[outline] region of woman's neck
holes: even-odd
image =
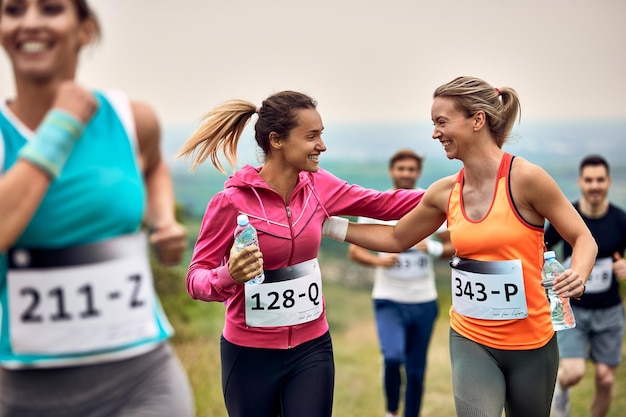
[[[298,181],[298,174],[300,173],[290,171],[288,168],[282,168],[273,163],[268,163],[267,160],[259,174],[268,185],[272,189],[280,195],[286,203],[288,203],[292,192]]]
[[[501,148],[497,148],[486,151],[481,151],[473,157],[463,158],[464,176],[465,183],[475,184],[479,184],[486,180],[493,180],[497,174],[500,165],[504,154]]]
[[[26,126],[32,130],[36,130],[48,111],[52,108],[55,100],[58,87],[62,80],[51,80],[39,82],[31,80],[21,80],[16,77],[16,97],[7,104],[12,113]]]

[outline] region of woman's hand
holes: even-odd
[[[553,289],[557,295],[564,297],[576,298],[580,298],[583,294],[585,290],[584,280],[580,277],[579,273],[571,269],[567,269],[555,278]]]
[[[59,85],[53,105],[53,109],[63,110],[74,116],[79,121],[84,124],[87,124],[98,108],[98,104],[93,94],[88,90],[73,81],[64,81]]]
[[[230,252],[230,258],[228,262],[228,269],[231,276],[237,284],[242,284],[254,278],[263,272],[263,258],[258,246],[247,246],[238,253],[234,244]]]
[[[154,230],[150,235],[150,242],[153,246],[156,252],[157,258],[162,265],[170,266],[178,264],[182,259],[187,245],[186,228],[178,223],[171,223]]]

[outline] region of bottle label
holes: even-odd
[[[236,249],[238,252],[242,250],[246,247],[251,245],[258,246],[258,239],[257,234],[255,229],[250,226],[237,231],[235,234],[235,238],[234,240]]]
[[[51,250],[14,250],[10,255],[13,259],[7,276],[8,320],[12,348],[16,354],[74,354],[116,348],[137,343],[157,336],[159,332],[154,313],[155,299],[151,269],[148,261],[147,242],[144,233],[119,237],[91,245]]]
[[[589,277],[585,285],[586,285],[585,293],[601,293],[609,290],[612,280],[613,264],[613,260],[610,256],[609,257],[597,259]]]
[[[421,278],[430,278],[431,274],[430,260],[429,255],[423,252],[420,252],[415,249],[412,249],[399,254],[395,265],[389,268],[384,269],[385,274],[390,278],[402,280],[413,280]]]
[[[499,320],[522,319],[528,317],[528,313],[523,276],[521,260],[491,261],[481,261],[454,257],[451,262],[452,298],[453,307],[456,312],[468,317],[489,320]]]
[[[265,270],[265,279],[261,284],[252,286],[245,286],[245,297],[246,325],[253,327],[265,327],[288,326],[310,322],[320,317],[323,311],[321,272],[316,258],[302,263],[276,270]]]

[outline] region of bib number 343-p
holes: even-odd
[[[528,317],[528,312],[525,294],[521,260],[493,261],[482,261],[456,258],[451,262],[452,270],[452,290],[453,306],[456,312],[465,316],[480,319],[495,320],[522,319]]]

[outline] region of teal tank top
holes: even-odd
[[[57,249],[95,243],[139,231],[145,207],[146,193],[142,176],[138,164],[138,152],[132,112],[129,101],[122,92],[93,92],[100,106],[71,154],[60,176],[52,182],[48,191],[31,221],[14,245],[16,247],[44,249]],[[69,355],[49,355],[15,354],[12,350],[7,295],[7,254],[3,252],[0,256],[0,301],[1,305],[0,364],[7,367],[72,365],[74,363],[97,363],[119,358],[135,356],[134,352],[144,351],[171,336],[173,332],[154,294],[154,314],[158,329],[157,335],[111,351],[86,352]],[[0,174],[8,169],[16,162],[18,150],[34,136],[34,132],[26,128],[9,110],[3,102],[0,106]]]

